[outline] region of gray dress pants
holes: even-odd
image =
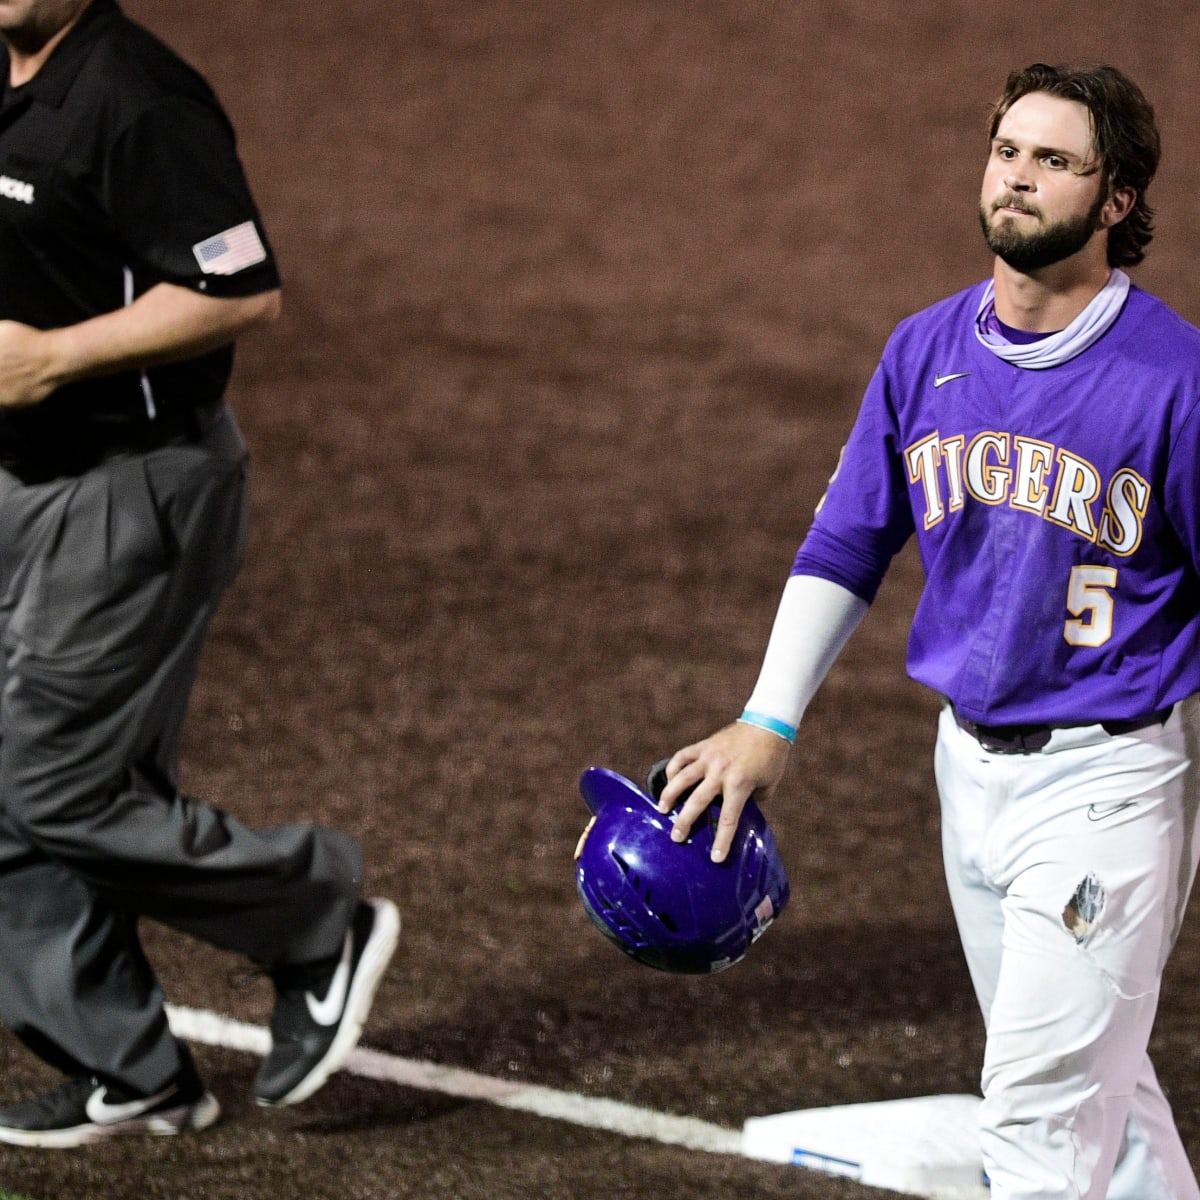
[[[200,440],[111,457],[84,474],[29,485],[0,468],[0,1018],[39,1055],[69,1075],[94,1074],[106,1082],[151,1092],[178,1071],[184,1052],[167,1029],[163,994],[138,940],[137,919],[143,915],[267,966],[308,961],[336,953],[362,887],[362,859],[354,838],[318,826],[295,824],[255,832],[221,810],[178,794],[179,735],[213,609],[241,563],[245,528],[245,449],[232,418],[221,405],[205,416]]]

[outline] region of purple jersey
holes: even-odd
[[[816,518],[795,559],[793,574],[820,575],[871,601],[892,558],[915,529],[926,579],[909,638],[909,675],[949,698],[964,717],[991,724],[1060,723],[1138,718],[1157,711],[1200,689],[1200,333],[1157,299],[1133,286],[1117,321],[1089,348],[1061,365],[1039,371],[1010,365],[979,342],[974,326],[983,288],[977,285],[901,322],[889,341]]]

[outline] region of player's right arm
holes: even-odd
[[[914,529],[906,477],[894,448],[902,443],[890,382],[888,351],[870,383],[844,451],[794,563],[778,609],[760,675],[741,720],[676,753],[667,766],[668,783],[660,798],[660,809],[669,813],[689,787],[696,787],[675,818],[673,836],[685,840],[694,822],[720,794],[723,802],[711,857],[720,862],[727,854],[743,807],[752,793],[769,794],[782,777],[801,718],[821,682],[869,607],[890,563]]]
[[[668,782],[660,798],[660,812],[670,812],[687,789],[695,787],[675,819],[672,836],[675,841],[685,841],[695,820],[721,795],[722,805],[712,852],[714,862],[726,857],[744,805],[751,794],[768,795],[783,776],[799,721],[823,679],[867,610],[867,602],[839,584],[809,574],[792,575],[784,590],[758,680],[742,718],[700,742],[680,749],[667,765]]]

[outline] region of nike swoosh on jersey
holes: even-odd
[[[174,1089],[173,1085],[154,1095],[119,1104],[109,1104],[105,1098],[106,1092],[104,1087],[97,1088],[88,1098],[85,1107],[86,1114],[93,1123],[99,1125],[114,1124],[126,1120],[138,1117],[168,1097]]]
[[[944,375],[935,375],[934,382],[934,387],[938,388],[951,381],[969,376],[972,372],[961,372]]]
[[[319,1000],[308,990],[305,994],[305,1000],[310,1015],[317,1024],[327,1027],[336,1023],[342,1014],[350,981],[350,961],[352,945],[352,933],[348,931],[346,937],[341,958],[324,999]]]

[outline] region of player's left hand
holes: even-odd
[[[671,838],[678,843],[686,840],[696,819],[720,796],[722,801],[711,857],[718,862],[727,857],[744,806],[751,795],[766,797],[782,778],[790,753],[791,745],[773,733],[739,722],[727,726],[700,742],[683,748],[672,757],[666,768],[668,779],[659,799],[659,812],[670,812],[688,788],[695,788],[675,817]]]
[[[40,403],[57,387],[55,356],[52,351],[53,339],[45,332],[21,323],[10,321],[0,321],[0,408],[28,407]]]

